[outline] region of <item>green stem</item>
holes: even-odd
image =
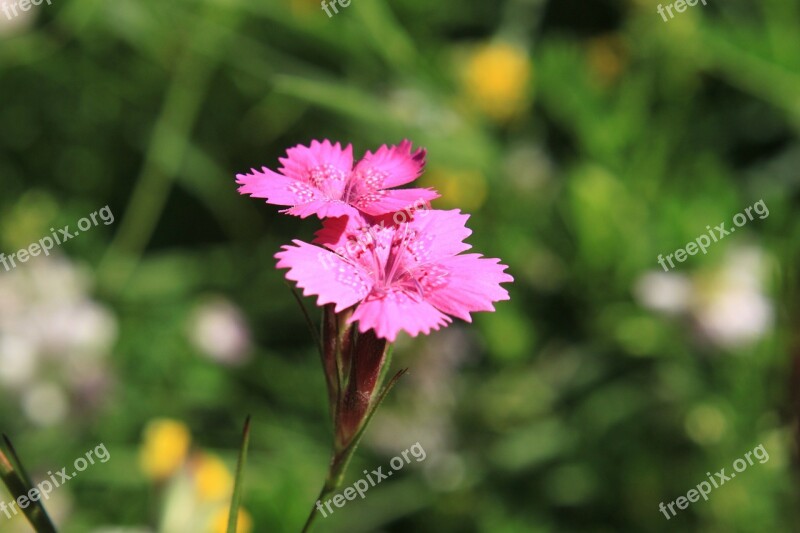
[[[229,514],[227,533],[236,533],[238,530],[238,519],[242,493],[243,489],[244,471],[244,467],[247,460],[247,455],[250,437],[250,424],[251,418],[249,414],[245,421],[236,472],[235,482]]]
[[[333,455],[326,480],[321,490],[315,503],[322,501],[329,495],[335,491],[342,485],[347,468],[357,447],[357,438],[353,443],[340,453]],[[309,515],[302,531],[304,533],[309,531],[316,517],[317,513],[316,505],[312,505],[311,511]]]
[[[8,489],[13,498],[17,499],[28,494],[33,487],[30,483],[22,480],[28,476],[22,473],[21,463],[11,445],[10,452],[15,462],[17,463],[16,468],[2,451],[0,451],[0,477]],[[37,533],[56,533],[57,531],[40,500],[35,501],[29,500],[30,504],[22,509],[25,516],[31,525]],[[10,442],[4,435],[4,439],[10,446]]]
[[[361,427],[348,446],[340,452],[332,457],[327,477],[315,503],[323,500],[342,485],[347,468],[363,436],[370,421],[383,401],[400,377],[406,373],[408,369],[402,369],[391,379],[383,389],[372,406]],[[303,528],[301,533],[307,533],[310,529],[317,515],[317,510],[316,505],[312,505],[311,511]]]

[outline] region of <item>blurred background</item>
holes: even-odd
[[[428,337],[399,339],[393,365],[411,368],[378,413],[349,471],[347,485],[418,441],[428,456],[317,524],[315,530],[336,532],[793,531],[798,521],[797,451],[800,380],[798,273],[800,182],[800,3],[796,0],[708,0],[665,21],[648,0],[354,1],[330,18],[316,0],[54,0],[0,17],[0,251],[8,255],[108,205],[115,218],[0,276],[0,429],[12,438],[32,475],[41,480],[103,442],[111,455],[54,492],[46,507],[64,532],[222,532],[244,417],[254,419],[241,532],[299,531],[326,473],[330,436],[323,376],[313,342],[272,254],[293,238],[310,239],[317,223],[297,220],[236,192],[234,174],[265,165],[274,168],[287,147],[323,138],[354,143],[357,154],[408,138],[430,151],[423,183],[443,193],[434,206],[469,211],[474,249],[511,265],[511,299],[469,324],[459,322]],[[770,460],[753,466],[668,522],[657,506],[674,500],[762,443]],[[656,261],[762,199],[770,211],[666,273]],[[30,531],[24,521],[0,517],[0,531]]]

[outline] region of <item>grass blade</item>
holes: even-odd
[[[227,533],[237,533],[238,517],[242,490],[244,466],[246,461],[250,435],[250,422],[251,418],[248,414],[244,425],[242,441],[237,467],[234,488],[230,510]]]
[[[310,332],[320,354],[323,355],[323,347],[319,332],[313,322],[308,311],[303,302],[301,297],[292,285],[287,280],[286,282],[287,286],[300,307]]]
[[[57,533],[40,499],[36,501],[31,500],[28,495],[33,487],[13,446],[7,436],[3,435],[3,437],[13,461],[9,459],[4,451],[0,449],[0,477],[15,500],[24,496],[30,504],[21,510],[31,525],[37,533]]]
[[[15,448],[7,435],[3,432],[2,437],[7,449],[11,457],[13,468],[18,472],[21,479],[26,486],[32,487],[33,484],[22,463],[17,453]]]

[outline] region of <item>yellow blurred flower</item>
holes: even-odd
[[[476,107],[495,120],[507,120],[525,109],[529,102],[532,68],[530,59],[525,51],[507,43],[481,45],[467,60],[463,76],[464,89],[468,97]]]
[[[188,452],[191,440],[189,429],[181,422],[169,419],[158,419],[150,422],[144,430],[144,440],[140,453],[140,465],[144,473],[149,477],[156,480],[162,480],[170,476],[181,467],[184,462]]]
[[[194,472],[195,486],[200,499],[210,501],[225,499],[230,498],[232,492],[234,480],[232,474],[223,461],[214,455],[207,454],[203,454],[199,456],[193,468]]]
[[[210,533],[226,533],[229,516],[229,509],[226,507],[219,510],[215,515],[211,523]],[[252,531],[253,525],[252,519],[248,512],[244,509],[240,507],[237,522],[237,533],[249,533]]]
[[[422,186],[433,187],[443,196],[435,201],[436,208],[460,208],[464,211],[475,211],[484,204],[487,192],[487,185],[485,177],[479,172],[470,170],[464,171],[457,171],[448,169],[434,168],[427,172],[420,180]]]

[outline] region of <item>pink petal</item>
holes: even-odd
[[[418,279],[423,288],[426,300],[443,312],[471,322],[470,312],[483,311],[494,311],[493,302],[510,299],[508,293],[499,283],[513,282],[513,278],[504,272],[507,266],[499,263],[500,259],[484,258],[478,254],[465,254],[441,260],[436,267],[447,272],[446,276],[428,279],[424,276]]]
[[[414,299],[403,291],[392,290],[380,296],[371,295],[357,307],[349,322],[359,321],[359,331],[363,333],[370,329],[374,330],[377,336],[386,339],[390,342],[395,342],[398,333],[402,330],[414,337],[420,333],[428,334],[432,330],[437,330],[450,323],[451,319],[426,302]]]
[[[298,287],[302,288],[305,296],[318,295],[317,305],[322,306],[329,303],[335,303],[335,311],[339,312],[354,305],[368,295],[372,286],[372,282],[366,273],[337,255],[327,250],[295,239],[293,245],[286,245],[275,256],[279,261],[276,268],[287,268],[286,278],[297,282]]]
[[[385,190],[367,193],[355,199],[353,203],[358,209],[369,215],[377,216],[389,213],[398,213],[394,222],[403,222],[411,217],[401,215],[404,210],[419,209],[429,205],[431,201],[441,196],[433,189],[414,188],[412,189],[405,189]]]
[[[308,181],[310,177],[310,170],[321,166],[328,165],[335,169],[342,170],[347,176],[352,170],[353,164],[352,145],[347,145],[343,150],[340,143],[333,144],[327,139],[320,142],[312,139],[310,146],[298,145],[292,148],[287,149],[287,158],[278,158],[282,166],[279,170],[284,176],[301,181]]]
[[[288,209],[281,211],[288,214],[305,218],[311,215],[315,215],[319,218],[353,216],[358,214],[357,210],[348,204],[341,201],[335,200],[318,199],[311,202],[294,206]]]
[[[409,249],[413,254],[415,261],[419,264],[438,261],[443,258],[448,258],[456,255],[471,248],[471,246],[463,241],[473,233],[466,225],[469,215],[464,214],[457,210],[419,210],[408,224],[408,228],[416,234],[416,238],[409,243]]]
[[[322,197],[321,193],[315,188],[306,183],[289,178],[276,173],[264,167],[261,172],[253,169],[251,174],[237,174],[237,183],[241,185],[238,190],[242,194],[248,194],[253,197],[266,199],[267,203],[278,205],[287,205],[291,206],[306,203]]]
[[[341,216],[355,211],[328,204],[326,201],[339,202],[352,169],[353,160],[351,144],[343,150],[338,142],[333,146],[330,141],[326,140],[321,143],[313,140],[310,147],[299,145],[287,150],[287,158],[279,159],[282,165],[279,174],[263,167],[262,171],[251,170],[251,174],[237,174],[237,181],[241,186],[238,192],[260,198],[265,198],[269,204],[292,206],[287,212],[304,218],[314,213],[321,218],[325,216]]]
[[[360,234],[360,229],[370,225],[359,212],[351,216],[325,219],[322,223],[322,228],[315,233],[315,238],[312,242],[315,244],[322,245],[332,250],[343,247],[347,244],[348,236]]]
[[[289,178],[306,183],[320,191],[325,198],[336,200],[340,200],[351,173],[353,164],[352,145],[342,149],[339,143],[332,144],[327,139],[320,143],[314,139],[309,147],[301,145],[288,149],[286,158],[280,158],[281,167],[279,173]]]
[[[386,145],[381,146],[374,154],[368,151],[362,160],[357,163],[352,179],[355,183],[351,186],[356,197],[372,191],[400,186],[413,181],[421,175],[425,164],[426,151],[422,148],[412,153],[412,142],[405,140],[399,145],[390,147]]]

